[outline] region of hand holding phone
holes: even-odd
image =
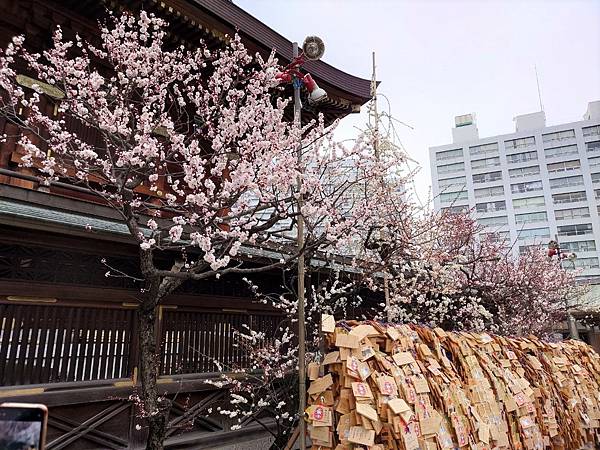
[[[43,450],[45,445],[45,436],[46,432],[48,411],[45,405],[37,404],[13,403],[4,403],[0,405],[0,450]]]

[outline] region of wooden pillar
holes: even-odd
[[[594,349],[596,352],[600,353],[600,331],[599,327],[594,327],[590,329],[589,334],[590,344]]]

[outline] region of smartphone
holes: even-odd
[[[5,450],[43,450],[45,445],[48,411],[46,406],[41,404],[11,403],[4,403],[0,405],[0,449]]]

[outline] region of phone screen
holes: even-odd
[[[44,418],[44,411],[37,408],[28,408],[0,407],[0,449],[5,450],[41,450],[42,436],[42,430]]]

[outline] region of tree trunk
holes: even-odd
[[[141,383],[141,397],[148,426],[147,450],[162,450],[166,432],[169,407],[168,399],[158,397],[157,379],[159,375],[159,359],[156,346],[156,303],[152,298],[143,302],[139,310],[140,375]]]

